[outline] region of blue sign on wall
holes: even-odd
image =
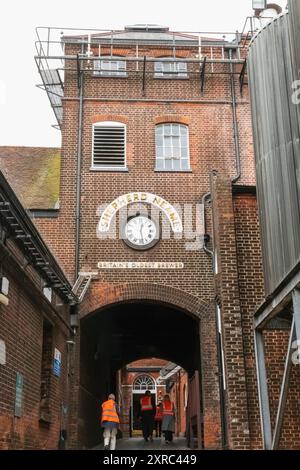
[[[24,379],[23,375],[17,372],[16,376],[16,380],[15,399],[15,416],[20,417],[22,416],[22,412],[23,394],[23,389]]]
[[[60,377],[61,373],[61,354],[59,350],[55,348],[54,352],[53,367],[53,374],[58,377]]]

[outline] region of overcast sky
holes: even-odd
[[[34,60],[35,27],[40,26],[74,27],[78,28],[121,29],[127,24],[148,23],[169,26],[171,30],[182,31],[241,31],[246,17],[252,12],[252,0],[152,0],[145,2],[138,0],[86,0],[82,1],[50,0],[46,1],[30,0],[14,2],[10,0],[2,3],[0,23],[1,72],[0,77],[0,145],[25,146],[60,146],[60,132],[51,127],[56,121],[48,100],[46,93],[35,87],[40,81]],[[288,0],[277,0],[278,5],[285,6]]]

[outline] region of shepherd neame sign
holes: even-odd
[[[182,222],[178,212],[168,201],[157,195],[146,192],[133,192],[118,197],[105,208],[102,214],[97,227],[97,233],[104,233],[109,231],[112,219],[119,210],[128,205],[134,203],[147,203],[156,207],[164,213],[167,217],[174,233],[181,233],[183,230]]]

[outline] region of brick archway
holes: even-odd
[[[110,284],[106,285],[100,282],[94,281],[89,288],[85,298],[80,307],[80,317],[83,318],[98,310],[123,302],[150,301],[162,304],[166,304],[187,312],[197,319],[201,319],[209,309],[210,305],[197,297],[178,289],[172,287],[159,284],[141,283],[136,283]]]
[[[126,364],[139,359],[158,357],[179,364],[191,375],[197,370],[201,372],[202,384],[202,398],[205,405],[205,412],[203,416],[205,447],[218,448],[220,423],[218,390],[216,341],[212,334],[214,330],[214,302],[207,303],[193,295],[167,285],[139,282],[141,283],[104,283],[99,279],[93,279],[85,298],[80,307],[81,326],[79,332],[77,373],[78,381],[78,392],[74,398],[74,419],[79,422],[74,431],[74,441],[79,447],[83,446],[90,447],[96,443],[98,425],[97,404],[112,390],[116,390],[117,372]],[[138,321],[142,311],[144,322]],[[171,321],[174,327],[168,330]],[[163,332],[153,336],[153,332]]]

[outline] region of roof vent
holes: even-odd
[[[169,27],[162,26],[153,24],[137,24],[133,25],[125,26],[125,31],[129,31],[134,32],[138,31],[139,32],[165,32],[169,31]]]

